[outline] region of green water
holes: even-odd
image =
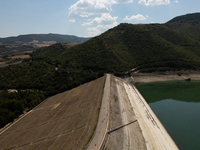
[[[162,123],[177,145],[181,150],[200,150],[200,81],[192,81],[188,82],[184,81],[175,81],[171,82],[165,82],[145,83],[141,83],[136,86],[145,99],[149,104],[152,109]]]

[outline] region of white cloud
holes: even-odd
[[[108,29],[113,27],[117,25],[117,21],[118,17],[113,17],[109,14],[112,10],[112,5],[114,4],[131,3],[134,1],[132,0],[78,0],[77,2],[70,6],[68,15],[70,19],[69,22],[75,22],[77,19],[83,21],[82,26],[92,26],[86,29],[90,35],[96,35],[103,32]],[[100,17],[96,17],[100,15],[102,16]]]
[[[101,34],[103,32],[104,32],[109,29],[115,26],[117,26],[117,22],[114,23],[109,25],[99,25],[95,27],[87,28],[88,34],[90,37],[93,36],[95,36]]]
[[[97,17],[92,20],[93,21],[83,23],[82,25],[84,26],[89,25],[109,25],[115,23],[118,18],[119,17],[112,17],[109,13],[105,13],[104,15],[103,13],[101,17]]]
[[[75,21],[75,19],[72,19],[68,21],[74,23]]]
[[[141,0],[137,3],[147,6],[161,5],[166,5],[170,3],[170,0]]]
[[[134,1],[132,0],[115,0],[115,2],[120,3],[132,3]]]
[[[110,12],[112,11],[112,7],[110,7],[114,4],[125,3],[131,3],[134,1],[132,0],[78,0],[75,4],[71,5],[69,9],[70,10],[69,14],[68,14],[70,18],[77,19],[81,19],[79,18],[86,19],[91,18],[95,16],[95,14],[111,13]]]
[[[138,20],[146,20],[146,19],[143,15],[139,14],[137,15],[133,15],[130,17],[126,16],[123,20],[129,20],[127,21]],[[147,15],[147,17],[148,17],[148,16]]]
[[[178,0],[176,0],[172,2],[176,3],[180,3],[179,2]]]
[[[102,16],[101,17],[97,17],[92,20],[93,21],[83,23],[82,25],[85,26],[94,26],[96,27],[91,27],[87,28],[87,29],[89,36],[94,36],[99,34],[117,25],[117,21],[115,21],[119,18],[117,17],[112,17],[110,14],[106,13],[107,14],[102,14]]]
[[[111,5],[115,3],[117,3],[113,0],[79,0],[79,1],[72,5],[69,9],[70,10],[69,15],[70,18],[75,18],[73,19],[80,18],[87,19],[92,17],[96,14],[108,13],[112,11]]]

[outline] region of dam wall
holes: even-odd
[[[150,150],[178,150],[178,148],[177,146],[168,133],[162,124],[152,110],[148,104],[140,93],[135,86],[128,84],[124,83],[124,86],[125,88],[131,104],[136,115],[145,140],[147,149]]]

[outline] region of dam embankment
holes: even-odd
[[[177,150],[178,148],[175,143],[172,139],[159,120],[151,109],[148,104],[139,92],[134,85],[128,83],[121,79],[111,75],[110,87],[109,110],[109,121],[107,143],[106,141],[105,149],[113,149],[117,150],[123,149],[154,150]]]
[[[157,117],[151,109],[148,104],[136,88],[135,86],[128,84],[126,84],[124,83],[125,88],[132,106],[137,116],[139,124],[141,128],[144,138],[146,142],[147,149],[153,150],[151,149],[166,150],[174,150],[178,149],[178,148],[174,142],[161,123]]]

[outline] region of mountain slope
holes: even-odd
[[[169,28],[177,31],[187,36],[191,36],[190,37],[195,39],[199,41],[200,41],[200,13],[195,13],[191,14],[188,14],[176,17],[166,23],[165,22],[165,26],[169,27]]]
[[[80,45],[74,47],[63,53],[60,58],[61,62],[63,68],[72,67],[80,67],[85,69],[98,70],[102,70],[105,72],[121,73],[129,70],[135,67],[141,71],[172,70],[177,70],[185,68],[190,69],[198,69],[200,66],[200,43],[194,40],[189,39],[178,33],[168,28],[158,24],[143,25],[121,24],[114,28],[109,30],[101,35],[90,40]]]
[[[28,102],[26,107],[30,108],[33,107],[46,97],[71,89],[79,85],[97,78],[103,75],[103,73],[114,73],[120,75],[124,75],[128,71],[134,68],[141,72],[147,72],[173,70],[188,69],[200,69],[200,42],[187,35],[187,32],[181,33],[171,29],[165,25],[157,24],[141,25],[121,24],[98,36],[93,38],[83,43],[73,47],[68,46],[65,44],[55,44],[48,47],[41,48],[32,53],[30,59],[26,59],[20,65],[10,65],[6,67],[0,68],[0,89],[3,95],[4,93],[3,103],[0,103],[0,108],[11,107],[11,108],[19,106],[18,111],[14,112],[16,114],[20,114],[23,110],[21,103],[14,103],[19,98],[14,94],[14,98],[9,96],[13,96],[7,92],[6,89],[14,89],[21,90],[27,89],[29,93],[33,91],[36,97],[31,96],[26,98],[20,98],[21,101]],[[13,99],[9,105],[4,98],[8,95],[9,99]],[[3,110],[0,113],[6,113],[13,118],[13,114]],[[35,40],[33,35],[33,37],[22,39],[28,41]],[[39,38],[37,40],[45,40]],[[26,96],[27,92],[23,94]],[[171,21],[172,23],[177,21]],[[50,38],[49,40],[54,40]],[[7,42],[12,42],[12,40]]]
[[[20,35],[16,37],[0,38],[0,42],[4,44],[15,44],[20,43],[33,42],[31,41],[36,40],[40,42],[45,41],[56,41],[58,43],[74,43],[74,42],[78,43],[82,43],[90,39],[91,38],[85,38],[74,36],[68,35],[52,34],[30,34],[28,35]]]

